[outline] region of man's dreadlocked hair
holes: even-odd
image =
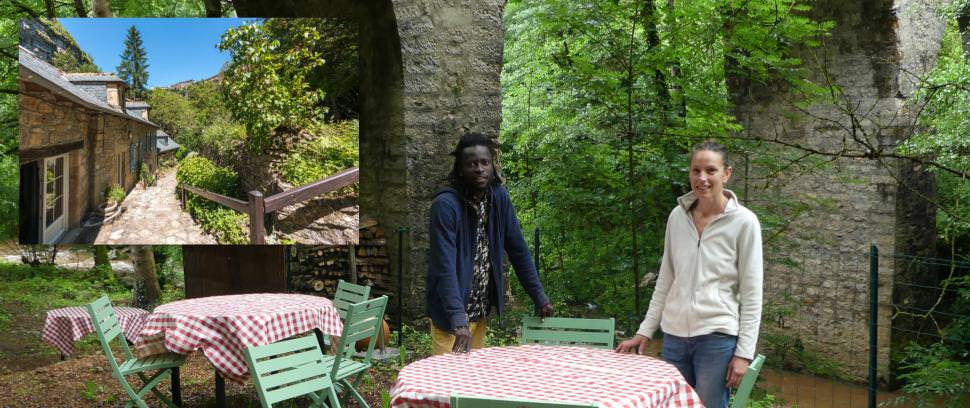
[[[502,184],[502,180],[499,174],[496,163],[497,153],[495,142],[490,138],[480,133],[474,132],[466,132],[460,139],[456,147],[450,154],[455,157],[452,170],[448,176],[448,180],[452,186],[460,190],[465,190],[464,182],[461,175],[462,159],[463,150],[468,147],[475,146],[485,146],[489,151],[492,158],[493,170],[491,186],[497,186]]]

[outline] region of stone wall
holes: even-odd
[[[780,236],[766,243],[765,295],[769,304],[793,308],[793,318],[765,321],[761,346],[771,334],[797,337],[799,345],[847,368],[845,375],[864,379],[867,357],[868,319],[868,252],[870,244],[876,244],[884,254],[879,263],[879,322],[889,322],[893,281],[897,271],[891,251],[913,251],[902,242],[918,242],[931,236],[935,218],[928,202],[913,199],[894,177],[900,168],[911,167],[906,178],[927,191],[933,183],[925,172],[891,159],[841,158],[819,170],[802,173],[796,167],[777,173],[751,163],[746,180],[738,170],[735,191],[747,191],[745,199],[754,209],[766,208],[791,217],[792,225]],[[913,90],[913,79],[907,72],[921,74],[933,67],[943,27],[929,5],[885,0],[870,0],[855,2],[825,0],[813,3],[812,18],[835,21],[835,26],[823,49],[797,51],[805,62],[817,56],[846,98],[838,103],[816,103],[797,116],[787,93],[777,87],[752,85],[736,78],[729,82],[740,123],[746,127],[743,136],[770,139],[777,138],[816,150],[834,152],[847,148],[851,154],[865,151],[848,132],[855,118],[856,132],[875,148],[890,152],[911,127],[912,118],[906,107],[906,99]],[[887,325],[880,325],[879,334],[879,375],[888,373],[890,332]],[[811,210],[798,215],[776,205],[782,198],[810,204]],[[824,83],[821,66],[805,64],[817,82]]]
[[[20,150],[28,150],[83,141],[89,127],[88,113],[68,100],[57,96],[42,87],[20,81],[19,86],[19,136]],[[67,227],[72,228],[78,226],[84,214],[88,196],[88,167],[83,149],[76,149],[68,153],[68,196]]]
[[[55,53],[59,51],[72,53],[77,60],[83,62],[92,62],[91,58],[78,47],[74,39],[67,35],[63,35],[48,27],[49,22],[36,19],[22,19],[20,22],[20,29],[19,31],[20,39],[19,43],[46,62],[51,63]],[[67,34],[65,30],[63,34]]]
[[[500,76],[502,65],[504,0],[477,0],[417,1],[399,0],[393,2],[399,35],[403,77],[404,146],[403,155],[393,157],[402,161],[407,173],[384,174],[393,182],[405,184],[405,200],[396,206],[407,213],[398,226],[410,228],[406,258],[405,311],[411,317],[423,316],[426,266],[428,214],[434,191],[444,184],[454,159],[449,155],[462,133],[475,131],[494,137],[498,136],[501,120],[501,97]],[[397,264],[396,255],[391,255],[392,263]]]

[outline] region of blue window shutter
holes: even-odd
[[[135,169],[135,148],[134,143],[130,144],[129,155],[129,174],[134,173]]]

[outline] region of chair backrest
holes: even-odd
[[[734,396],[734,399],[731,408],[741,408],[745,407],[751,392],[760,372],[765,359],[765,356],[758,354],[749,366],[747,371],[742,379],[741,383]]]
[[[334,297],[334,304],[340,315],[341,319],[346,320],[346,315],[348,307],[352,304],[359,303],[368,300],[371,287],[367,286],[359,285],[347,282],[341,279],[338,282],[336,293]]]
[[[615,338],[614,332],[615,328],[615,318],[603,319],[559,318],[550,317],[543,320],[536,316],[525,316],[521,327],[522,337],[521,344],[571,345],[584,346],[596,348],[610,349],[614,348]]]
[[[315,334],[260,346],[250,347],[245,350],[245,355],[255,387],[264,408],[270,408],[274,403],[310,394],[315,401],[326,396],[332,401],[336,400],[331,377],[323,361],[324,357]],[[315,394],[321,390],[323,395]]]
[[[540,401],[516,399],[509,399],[463,395],[452,393],[450,404],[451,408],[584,408],[597,407],[596,403],[583,403],[559,401]]]
[[[358,340],[370,338],[364,362],[369,364],[377,338],[381,333],[383,318],[388,298],[385,295],[374,299],[353,304],[348,307],[347,316],[344,323],[342,335],[338,344],[333,369],[335,375],[342,358],[351,358],[355,352],[355,344]]]
[[[122,334],[122,327],[108,296],[103,294],[100,298],[91,303],[86,305],[87,310],[92,320],[95,330],[104,352],[116,376],[120,376],[122,379],[117,361],[111,348],[111,342],[120,336],[122,336],[122,340],[120,342],[125,353],[125,358],[130,359],[134,358]]]

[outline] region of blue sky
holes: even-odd
[[[63,18],[58,20],[76,40],[80,47],[92,57],[97,65],[105,72],[116,72],[129,27],[133,25],[139,30],[148,59],[149,69],[148,87],[165,86],[189,79],[199,80],[213,76],[229,58],[229,54],[220,52],[216,46],[222,34],[229,28],[238,26],[257,20],[253,19],[159,18],[118,18],[106,19],[84,18]]]

